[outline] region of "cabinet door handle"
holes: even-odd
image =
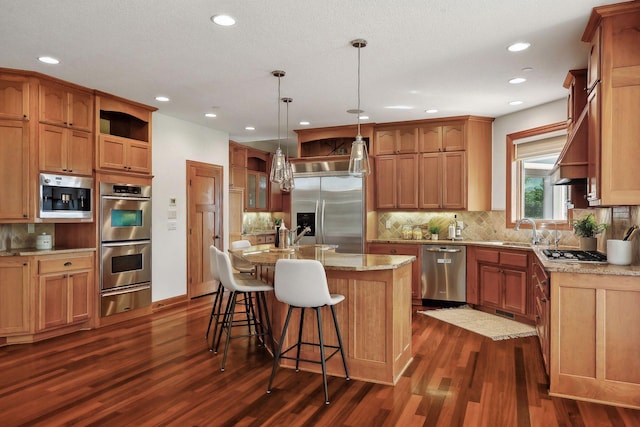
[[[72,262],[69,261],[63,264],[65,265],[63,266],[68,267],[72,265]]]

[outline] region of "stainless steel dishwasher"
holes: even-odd
[[[422,262],[421,283],[422,299],[461,303],[466,302],[466,247],[462,245],[423,245],[422,250]]]

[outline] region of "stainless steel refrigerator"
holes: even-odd
[[[308,226],[310,229],[298,243],[303,244],[324,244],[337,245],[336,252],[349,253],[364,253],[364,179],[350,176],[347,170],[348,166],[348,162],[332,162],[298,163],[293,165],[295,187],[291,194],[292,202],[292,228],[298,227],[298,233]]]

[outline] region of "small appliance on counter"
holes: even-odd
[[[36,237],[36,249],[39,250],[51,250],[53,246],[52,240],[52,236],[46,233],[42,233]]]

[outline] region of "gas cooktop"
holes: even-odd
[[[579,262],[588,263],[607,263],[607,258],[605,254],[595,251],[571,250],[562,250],[546,249],[542,251],[549,261]]]

